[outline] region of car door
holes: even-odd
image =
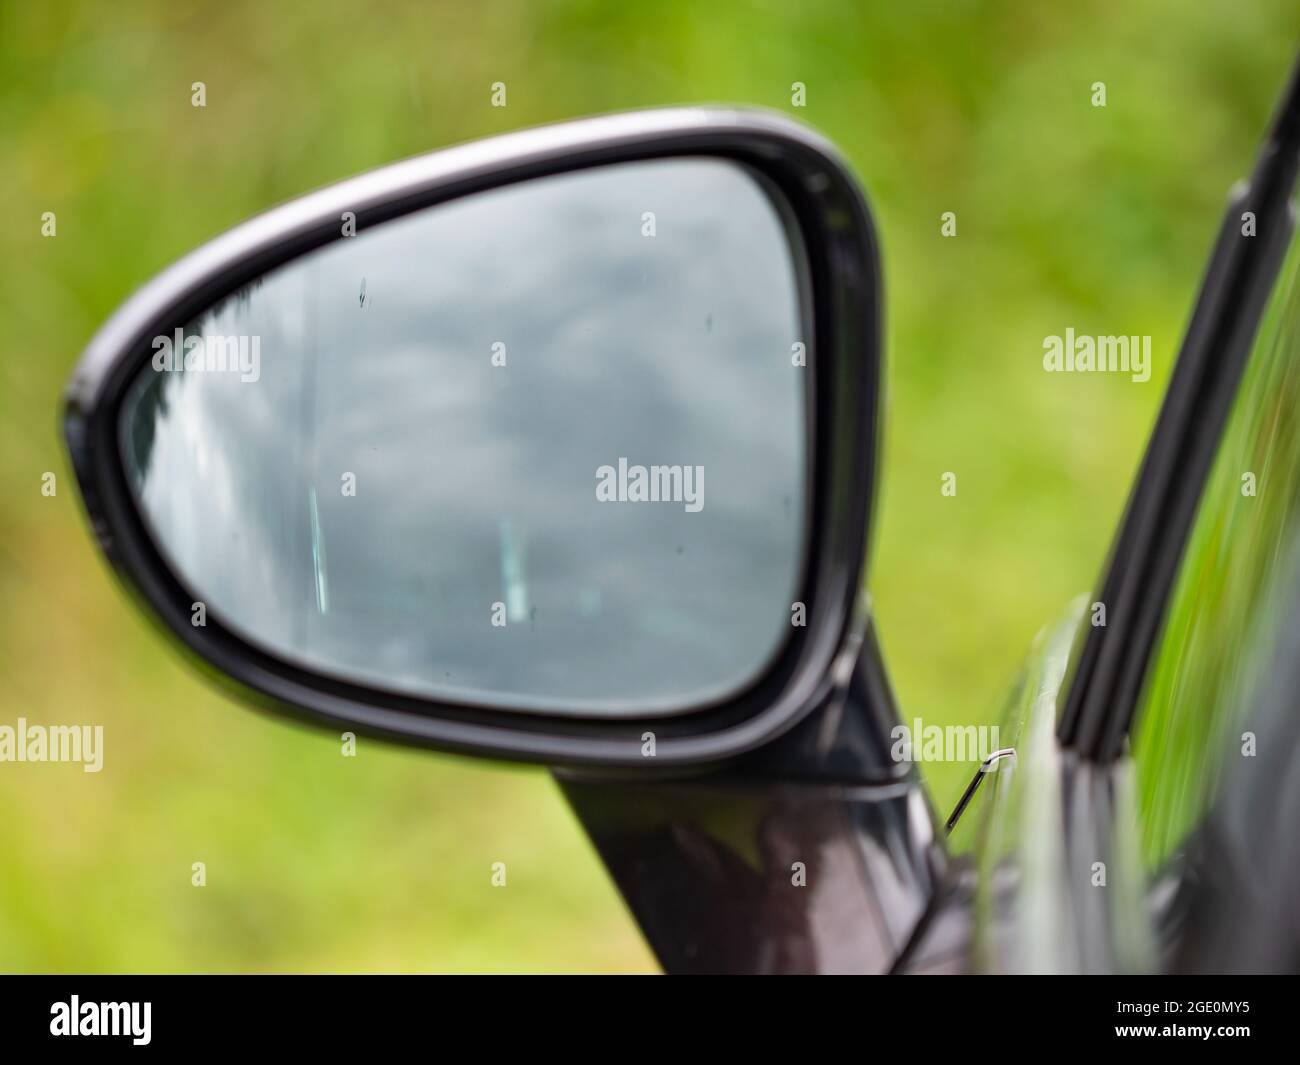
[[[1075,605],[1074,617],[1044,634],[1012,707],[1006,731],[1018,747],[1013,771],[999,774],[982,803],[972,952],[977,963],[994,969],[1112,971],[1209,964],[1233,941],[1238,961],[1268,965],[1266,953],[1244,957],[1239,941],[1211,930],[1224,922],[1224,877],[1214,901],[1205,901],[1204,870],[1227,850],[1255,857],[1276,822],[1237,816],[1230,826],[1210,811],[1224,776],[1233,782],[1224,799],[1239,808],[1259,796],[1261,779],[1281,780],[1294,762],[1284,738],[1293,733],[1284,711],[1287,642],[1300,535],[1300,366],[1298,362],[1300,242],[1295,239],[1292,201],[1300,157],[1300,76],[1292,77],[1253,175],[1234,191],[1186,338],[1098,593]],[[1276,743],[1268,773],[1253,773],[1238,764],[1258,754],[1252,717]],[[1235,883],[1262,883],[1248,861],[1236,866]],[[1181,937],[1189,926],[1199,930],[1194,950]],[[1179,920],[1197,909],[1201,921]]]

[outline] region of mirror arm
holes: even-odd
[[[666,973],[812,973],[889,971],[931,903],[948,864],[942,831],[916,772],[889,760],[888,722],[898,720],[873,633],[868,627],[847,682],[836,684],[823,705],[780,739],[727,765],[670,779],[587,770],[555,770],[556,780],[591,838]]]

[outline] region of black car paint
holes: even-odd
[[[1291,604],[1279,629],[1281,636],[1261,699],[1247,724],[1257,743],[1257,758],[1240,761],[1224,782],[1220,798],[1163,885],[1167,896],[1160,909],[1166,967],[1178,972],[1294,972],[1300,965],[1300,926],[1296,919],[1296,900],[1300,898],[1300,858],[1295,817],[1300,805],[1300,715],[1296,712],[1300,678],[1300,584],[1288,591]]]
[[[851,676],[841,679],[817,710],[776,743],[710,774],[685,774],[676,779],[628,780],[589,770],[556,773],[565,794],[592,839],[666,971],[682,973],[883,973],[896,963],[948,868],[940,825],[915,768],[894,763],[881,741],[894,714],[873,632],[869,631]]]

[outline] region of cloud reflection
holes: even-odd
[[[230,374],[143,372],[124,413],[124,446],[144,511],[173,569],[216,618],[278,656],[343,677],[406,692],[560,712],[618,714],[679,708],[722,696],[751,680],[786,638],[804,539],[804,371],[790,365],[791,344],[804,340],[792,249],[768,195],[744,169],[722,160],[682,159],[619,164],[478,194],[341,239],[274,272],[190,325],[195,333],[261,336],[261,378],[249,384]],[[597,503],[595,470],[624,456],[632,463],[704,466],[706,505],[694,514],[675,503]],[[505,627],[491,625],[496,601],[507,606]],[[641,235],[646,211],[655,212],[655,236]],[[506,367],[491,364],[497,342],[505,345]],[[344,475],[355,475],[356,496],[344,495]]]

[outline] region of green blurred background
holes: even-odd
[[[964,0],[700,4],[264,2],[48,3],[0,1],[0,722],[103,723],[106,769],[0,763],[0,971],[654,971],[655,963],[548,775],[362,743],[358,758],[341,759],[337,739],[247,712],[205,686],[123,600],[91,546],[56,428],[60,390],[85,341],[125,295],[193,245],[281,200],[389,160],[500,131],[616,109],[705,101],[761,104],[795,113],[837,141],[868,187],[882,235],[887,313],[887,420],[871,579],[887,660],[905,713],[935,723],[994,723],[1003,691],[1034,634],[1096,576],[1162,391],[1229,186],[1246,171],[1300,37],[1295,0],[1038,3]],[[1071,326],[1080,333],[1153,335],[1153,380],[1044,374],[1042,338]],[[939,809],[949,807],[968,770],[927,766]],[[508,108],[488,106],[492,81],[508,84]],[[942,212],[957,212],[958,236],[940,237]],[[191,82],[207,83],[207,108],[191,107]],[[807,84],[807,108],[789,106],[793,81]],[[40,236],[42,212],[57,213],[57,238]],[[495,861],[507,862],[508,888],[490,887]],[[943,472],[958,473],[957,497],[939,495]],[[207,887],[190,886],[193,861],[207,863]],[[43,472],[58,474],[57,496],[40,494]],[[1093,82],[1106,83],[1107,107],[1091,106]]]

